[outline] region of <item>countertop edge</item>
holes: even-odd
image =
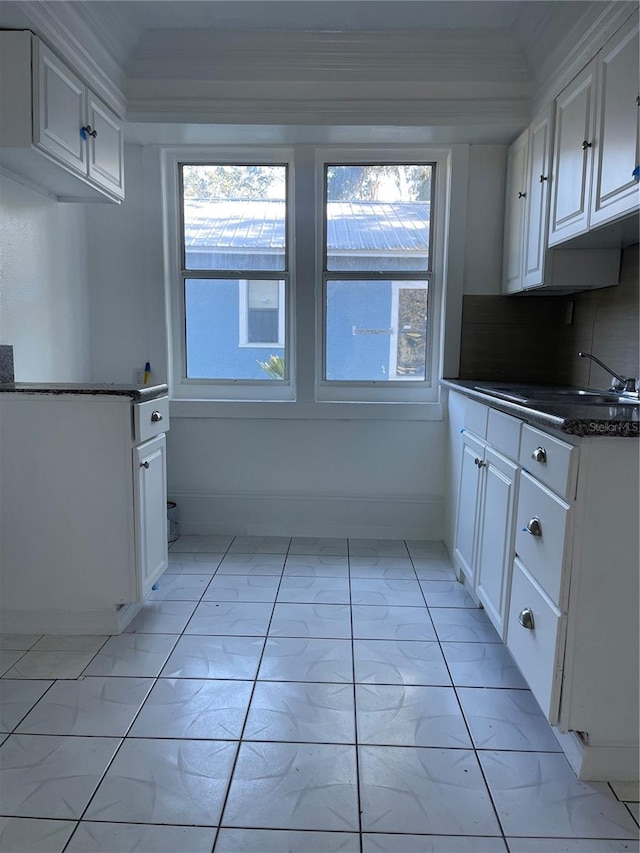
[[[168,385],[162,384],[139,388],[124,386],[103,384],[79,383],[0,383],[0,392],[22,394],[58,396],[69,395],[104,396],[127,397],[134,402],[144,402],[168,395]]]
[[[640,425],[637,421],[617,420],[612,418],[584,417],[567,417],[555,415],[550,412],[503,400],[484,393],[475,389],[476,380],[459,380],[442,378],[440,382],[441,386],[448,388],[493,408],[536,425],[558,430],[566,434],[581,437],[593,436],[598,437],[640,438]]]

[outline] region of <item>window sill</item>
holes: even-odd
[[[440,421],[443,417],[443,408],[440,402],[415,403],[358,403],[270,401],[220,401],[201,399],[172,399],[170,403],[170,418],[282,419],[325,420],[405,420]]]

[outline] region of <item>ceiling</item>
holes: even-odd
[[[117,3],[118,14],[125,14],[140,36],[147,29],[197,27],[279,29],[338,29],[342,30],[365,29],[383,30],[409,27],[430,28],[460,28],[512,27],[525,6],[551,7],[553,2],[524,2],[520,0],[434,0],[214,0],[208,2],[194,0],[123,0]],[[96,0],[95,7],[107,7],[115,5],[108,0]]]

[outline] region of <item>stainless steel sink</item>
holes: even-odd
[[[557,403],[568,404],[577,403],[587,405],[628,406],[639,406],[638,397],[620,395],[613,392],[598,390],[526,385],[501,386],[500,387],[486,386],[475,386],[476,390],[494,397],[527,406],[539,403]]]

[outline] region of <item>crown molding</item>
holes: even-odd
[[[422,98],[331,99],[307,98],[294,99],[258,98],[225,98],[187,95],[186,88],[184,94],[173,93],[160,97],[131,96],[129,100],[129,120],[133,122],[206,123],[217,125],[300,125],[357,126],[361,125],[423,127],[485,127],[488,136],[504,142],[502,128],[522,128],[529,122],[529,99],[498,99],[449,100]]]
[[[75,4],[50,0],[34,0],[34,2],[20,3],[21,11],[30,24],[30,28],[75,71],[96,94],[102,99],[123,119],[126,114],[126,101],[123,90],[124,82],[124,71],[103,47],[100,39],[78,13]]]

